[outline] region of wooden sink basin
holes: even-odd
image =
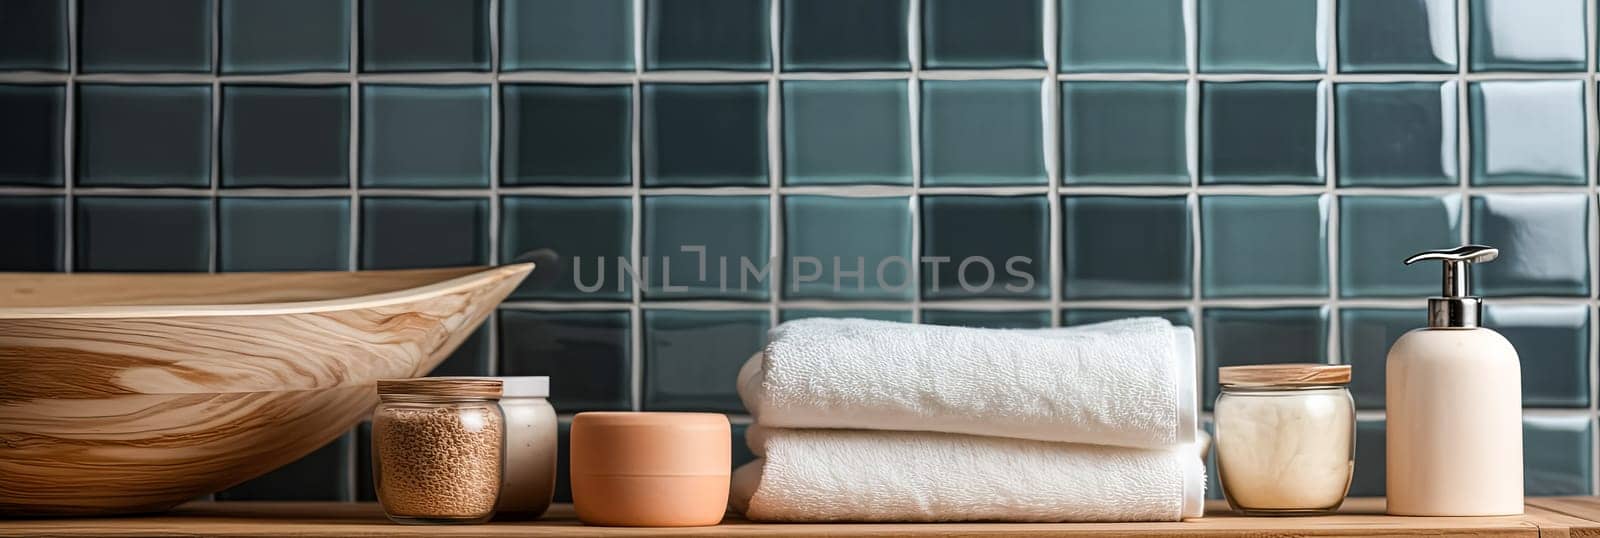
[[[0,274],[0,516],[154,512],[235,485],[299,458],[339,436],[361,420],[376,403],[375,379],[423,376],[449,355],[532,270],[532,265],[389,271],[294,273],[167,274]]]

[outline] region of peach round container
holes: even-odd
[[[600,526],[660,527],[710,526],[720,522],[727,508],[731,462],[731,431],[725,415],[709,413],[627,412],[585,412],[574,416],[570,434],[570,467],[572,495],[577,515],[584,524]]]

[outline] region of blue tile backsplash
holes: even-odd
[[[744,417],[731,378],[774,323],[809,317],[853,317],[1002,328],[1067,326],[1137,315],[1161,316],[1197,331],[1208,409],[1218,365],[1297,361],[1352,364],[1361,419],[1355,494],[1382,494],[1384,354],[1400,334],[1425,323],[1423,297],[1437,292],[1437,268],[1400,265],[1411,252],[1472,241],[1501,247],[1502,259],[1477,270],[1473,290],[1490,298],[1485,318],[1522,352],[1529,494],[1585,494],[1595,491],[1597,257],[1596,118],[1596,0],[165,0],[0,0],[0,231],[0,271],[269,271],[378,269],[540,261],[540,268],[436,374],[553,376],[551,400],[563,417],[586,410],[709,410]],[[220,499],[370,499],[366,434],[359,429],[293,465],[218,495]]]

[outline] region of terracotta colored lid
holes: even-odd
[[[587,412],[577,414],[573,419],[570,436],[571,472],[575,474],[623,476],[727,475],[731,468],[731,428],[726,415],[711,413],[640,412]]]
[[[495,399],[501,398],[502,384],[500,379],[484,377],[424,377],[404,379],[381,379],[376,382],[378,394],[382,396],[391,395],[403,395]]]
[[[1311,386],[1348,384],[1351,379],[1351,366],[1307,363],[1292,363],[1221,367],[1218,374],[1219,384],[1226,386]]]

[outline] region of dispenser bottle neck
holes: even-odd
[[[1419,261],[1432,260],[1441,261],[1443,267],[1441,296],[1429,298],[1428,315],[1429,326],[1435,328],[1475,328],[1481,325],[1482,299],[1470,295],[1470,263],[1484,263],[1494,260],[1498,255],[1498,249],[1480,245],[1465,245],[1454,249],[1423,252],[1412,256],[1403,262],[1408,265]]]

